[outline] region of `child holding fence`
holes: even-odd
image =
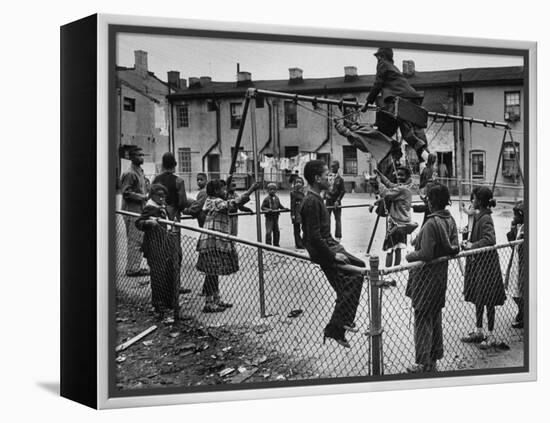
[[[179,288],[180,278],[180,265],[182,258],[182,252],[178,228],[158,222],[158,219],[169,219],[166,207],[166,198],[169,192],[163,184],[151,184],[148,200],[141,215],[137,220],[135,224],[138,229],[144,232],[142,250],[150,268],[152,304],[155,311],[161,318],[167,309],[175,309],[178,298],[177,292]]]
[[[501,270],[498,253],[495,249],[483,253],[467,256],[466,261],[464,291],[465,300],[474,304],[476,311],[476,328],[466,336],[462,338],[463,342],[481,343],[480,347],[485,349],[497,344],[493,331],[495,322],[495,307],[504,304],[506,298]],[[463,242],[463,250],[469,250],[496,245],[496,238],[491,208],[496,206],[492,191],[487,187],[476,187],[473,191],[473,208],[479,211],[474,217],[473,225],[469,240]],[[485,308],[487,313],[488,327],[488,336],[483,335],[483,316]]]
[[[409,273],[409,278],[405,295],[411,298],[414,317],[415,364],[406,370],[410,373],[418,373],[436,370],[436,362],[443,357],[442,309],[444,309],[448,275],[448,260],[443,262],[412,268]],[[429,213],[425,222],[413,244],[415,250],[406,256],[407,262],[423,261],[428,262],[437,258],[457,254],[459,250],[458,232],[456,223],[446,206],[450,204],[450,195],[447,187],[439,183],[427,184],[426,194]]]
[[[206,297],[203,312],[210,313],[223,312],[227,308],[232,307],[232,304],[224,302],[220,299],[219,290],[219,276],[233,274],[239,270],[238,255],[233,241],[210,234],[201,233],[196,248],[199,253],[196,269],[205,274],[204,288]],[[255,184],[241,196],[230,200],[226,200],[226,182],[217,179],[209,181],[206,187],[207,197],[203,209],[206,214],[204,229],[229,234],[230,230],[230,221],[229,212],[236,209],[238,205],[246,203],[249,199],[250,194],[259,187]]]
[[[284,209],[279,198],[276,194],[277,190],[277,185],[271,182],[267,186],[268,194],[264,199],[261,206],[261,210],[265,212],[265,223],[266,231],[265,240],[266,244],[279,247],[280,237],[279,220],[280,210]]]
[[[293,226],[293,230],[296,249],[302,249],[304,248],[301,235],[301,216],[300,214],[301,206],[305,196],[303,190],[304,183],[303,178],[298,176],[294,180],[293,189],[290,193],[291,211],[291,218]]]

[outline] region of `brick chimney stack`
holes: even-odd
[[[180,87],[180,72],[176,71],[168,71],[168,82],[169,86],[175,89],[181,88]]]
[[[148,63],[147,52],[142,50],[137,50],[134,52],[135,56],[135,69],[140,75],[145,76],[147,75],[148,69]]]
[[[345,73],[345,79],[344,77],[345,82],[349,82],[353,81],[358,80],[357,67],[353,66],[346,66],[344,67]]]
[[[291,68],[289,68],[289,84],[293,84],[302,83],[303,81],[303,70],[299,68],[295,67]]]

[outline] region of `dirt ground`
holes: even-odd
[[[239,245],[240,272],[222,278],[221,289],[225,299],[236,305],[221,314],[207,315],[201,312],[204,299],[199,294],[203,277],[196,271],[195,234],[188,231],[183,236],[182,285],[191,289],[191,293],[180,297],[182,320],[174,322],[172,318],[158,319],[150,309],[150,291],[148,277],[125,279],[123,271],[125,244],[123,227],[119,220],[117,246],[117,321],[118,345],[156,324],[156,330],[117,355],[117,385],[120,389],[245,383],[355,376],[369,376],[370,337],[365,336],[369,326],[369,291],[364,288],[356,321],[361,331],[348,336],[353,347],[348,350],[328,341],[323,346],[322,331],[334,302],[333,293],[318,267],[308,262],[272,253],[264,253],[264,312],[266,317],[262,318],[258,287],[257,249]],[[523,331],[509,328],[516,309],[510,298],[497,312],[496,335],[504,342],[503,349],[480,350],[477,345],[463,344],[459,339],[472,328],[473,311],[462,301],[459,268],[455,263],[453,282],[449,285],[447,306],[444,313],[445,358],[438,364],[441,371],[521,366],[523,362]],[[396,276],[398,286],[384,291],[383,326],[384,373],[391,374],[402,373],[414,360],[410,303],[404,296],[405,273]],[[366,261],[365,252],[375,218],[366,208],[350,208],[343,211],[343,245],[351,252]],[[494,212],[497,241],[504,242],[512,215],[511,204],[501,202]],[[283,214],[280,219],[282,248],[294,249],[290,216]],[[239,236],[256,241],[255,216],[239,217]],[[345,197],[343,204],[369,204],[373,199],[367,194],[352,194]],[[383,240],[384,228],[380,223],[373,245],[373,252],[379,252],[383,267],[383,253],[379,251]],[[466,225],[466,219],[458,214],[458,205],[456,201],[451,208],[458,224]],[[288,191],[280,194],[282,205],[289,205]],[[292,310],[299,310],[297,317],[288,317]],[[418,214],[413,217],[420,223],[423,215]]]

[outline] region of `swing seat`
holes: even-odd
[[[409,122],[416,126],[420,128],[426,128],[428,120],[428,111],[419,105],[413,102],[400,97],[395,97],[395,118],[403,120]]]

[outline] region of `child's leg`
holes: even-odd
[[[279,224],[278,219],[279,221],[279,216],[275,216],[273,220],[273,245],[278,247],[280,243],[280,233]]]
[[[393,263],[393,250],[389,250],[387,253],[386,258],[386,267],[391,267]]]
[[[487,310],[488,328],[489,332],[491,332],[494,330],[495,318],[496,311],[495,310],[495,306],[486,306]]]
[[[481,333],[483,326],[483,318],[484,306],[482,305],[476,305],[476,327],[479,333],[480,331]]]
[[[401,260],[401,250],[400,248],[396,248],[395,251],[395,260],[394,265],[396,266],[400,264]]]
[[[271,217],[266,215],[265,222],[266,233],[265,238],[265,243],[269,245],[273,244],[272,243],[273,222]]]

